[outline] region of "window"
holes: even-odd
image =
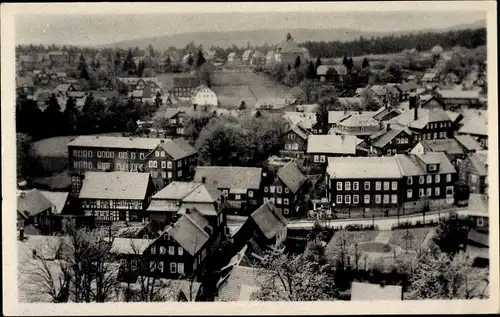
[[[283,201],[284,204],[287,205],[289,204],[289,199],[288,198],[284,198]]]
[[[152,272],[154,271],[156,267],[156,263],[154,261],[150,261],[150,271]]]
[[[289,193],[289,189],[287,188],[285,188],[285,193]]]
[[[141,160],[144,160],[145,158],[145,154],[144,153],[140,153],[139,155]]]
[[[350,197],[351,199],[350,195],[345,195],[345,204],[350,204]]]
[[[482,217],[478,217],[477,220],[477,226],[479,227],[483,227],[484,225],[484,219]]]
[[[358,204],[359,202],[359,196],[357,195],[353,195],[353,204]]]
[[[290,140],[294,140],[296,136],[294,135],[296,134],[289,134],[288,137]]]
[[[342,183],[343,182],[339,181],[335,184],[337,185],[337,190],[342,190]]]
[[[353,190],[355,191],[359,190],[359,182],[353,182]]]
[[[384,195],[383,198],[383,202],[384,204],[388,204],[389,202],[389,195]]]
[[[428,175],[427,178],[427,184],[433,183],[432,182],[432,175]]]
[[[283,211],[284,214],[287,215],[289,214],[289,209],[288,208],[284,208]]]
[[[413,190],[409,189],[407,191],[407,198],[412,198],[412,191]]]
[[[336,199],[336,203],[339,204],[343,203],[342,202],[342,195],[337,195]]]
[[[181,167],[182,165],[182,160],[178,160],[180,161],[177,161],[177,167]]]
[[[376,190],[381,190],[381,182],[378,182],[377,180],[376,185]]]
[[[166,254],[166,247],[164,246],[160,246],[160,253],[161,255]]]
[[[350,187],[351,183],[349,182],[345,182],[345,190],[350,190],[351,189],[351,185]]]
[[[364,202],[365,204],[369,204],[370,202],[370,195],[366,194],[365,196],[364,194]]]
[[[73,150],[72,154],[73,152],[73,156],[78,157],[78,151],[77,150]]]
[[[164,263],[165,262],[161,261],[159,262],[158,263],[158,267],[161,273],[162,272],[163,274],[164,270]]]
[[[364,186],[364,190],[370,190],[370,182],[366,181],[365,180]]]
[[[153,246],[151,248],[151,254],[154,254],[152,255],[156,254],[156,248],[157,247]]]
[[[161,168],[166,168],[166,162],[165,161],[161,161]]]
[[[181,256],[183,255],[183,250],[185,250],[181,247],[178,247],[178,255]]]
[[[172,178],[172,172],[168,172],[167,174],[167,178],[170,179]]]
[[[160,157],[165,157],[165,151],[161,151],[160,155],[162,156]]]
[[[426,191],[426,196],[428,197],[432,196],[432,188],[427,188]]]
[[[240,194],[236,194],[235,196],[235,200],[241,200],[241,195]]]
[[[398,182],[394,181],[392,183],[392,190],[397,190],[397,183]]]
[[[170,273],[176,273],[176,263],[172,262],[170,264]]]
[[[171,255],[175,255],[175,247],[173,246],[169,246],[169,249],[168,254]]]
[[[253,191],[248,191],[248,196],[249,198],[253,198]]]
[[[390,189],[390,183],[386,181],[385,183],[384,181],[384,190],[386,191]]]
[[[419,179],[419,184],[424,184],[425,182],[425,177],[424,176],[420,176]]]
[[[137,153],[133,152],[131,154],[131,159],[134,160],[136,159],[136,154]]]
[[[314,155],[314,162],[317,163],[319,162],[319,155]]]
[[[393,204],[397,204],[397,195],[391,195],[391,203]]]
[[[184,274],[184,263],[177,263],[177,270],[179,274]]]
[[[159,157],[160,155],[159,151],[155,151],[155,157]]]
[[[440,196],[440,189],[441,188],[437,187],[435,189],[435,195],[436,197]]]
[[[162,178],[165,179],[167,178],[167,173],[166,172],[162,172]]]
[[[381,202],[381,195],[375,195],[375,202],[376,204],[380,204]]]
[[[223,190],[223,195],[224,197],[228,197],[228,190],[226,189]]]
[[[325,155],[321,155],[320,158],[320,162],[322,163],[326,162],[326,156]]]
[[[446,182],[451,182],[452,178],[452,175],[451,174],[447,174],[446,177]]]
[[[437,166],[434,164],[430,164],[429,167],[429,171],[436,171],[437,170]]]
[[[476,184],[478,180],[478,176],[473,174],[470,175],[470,180],[472,184]]]
[[[424,190],[425,189],[421,188],[419,190],[419,197],[424,197],[425,195]]]
[[[282,199],[281,198],[277,198],[276,201],[276,203],[281,205],[282,203]]]
[[[277,187],[273,186],[270,186],[270,193],[275,193],[275,188]]]
[[[136,270],[137,268],[137,260],[133,259],[131,262],[131,268],[132,270]]]
[[[387,151],[387,155],[391,155],[391,149],[388,149]]]
[[[171,161],[167,161],[167,168],[172,168],[172,162]]]
[[[269,189],[268,188],[266,185],[264,188],[264,192],[267,193]]]
[[[281,186],[277,186],[276,188],[276,192],[278,193],[282,193],[282,187]]]
[[[179,170],[177,174],[178,177],[181,177],[182,175],[182,170]]]

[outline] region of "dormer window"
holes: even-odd
[[[435,164],[430,164],[428,165],[429,171],[436,171],[437,169],[437,165]]]

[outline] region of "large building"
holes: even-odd
[[[275,52],[275,62],[284,64],[285,66],[289,65],[293,68],[298,58],[302,64],[306,62],[310,59],[309,52],[305,47],[299,47],[297,43],[295,42],[290,34],[287,34],[286,40],[278,45],[277,49]]]
[[[108,172],[115,171],[138,172],[145,171],[146,156],[160,144],[161,139],[147,138],[118,137],[100,136],[80,136],[68,143],[69,171],[72,178],[72,192],[76,194],[79,192],[85,172],[90,171],[97,171]]]

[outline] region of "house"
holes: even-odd
[[[332,134],[348,135],[355,136],[362,139],[367,141],[370,135],[372,135],[378,132],[383,128],[380,122],[373,118],[373,115],[369,113],[368,114],[363,112],[362,114],[351,114],[346,117],[342,119],[337,123],[336,127],[331,130]]]
[[[471,154],[465,159],[461,163],[459,167],[459,178],[467,183],[469,187],[471,193],[482,194],[488,194],[488,151],[478,151]]]
[[[227,62],[229,63],[233,63],[239,60],[239,57],[236,52],[230,52],[227,57]]]
[[[242,61],[247,62],[249,63],[254,52],[253,50],[249,49],[248,49],[244,51],[242,55]]]
[[[36,82],[40,85],[47,85],[49,84],[51,79],[48,73],[44,71],[41,71],[35,74],[35,78]]]
[[[438,94],[439,94],[441,98],[448,107],[453,106],[465,106],[472,107],[476,106],[476,107],[480,106],[480,98],[479,91],[467,90],[456,90],[453,89],[449,90],[438,90]]]
[[[396,155],[403,178],[402,179],[403,213],[425,210],[427,207],[430,210],[442,209],[450,206],[454,201],[454,184],[457,179],[457,173],[454,166],[443,152],[429,152],[431,153],[418,154]]]
[[[261,98],[256,101],[255,109],[259,111],[267,111],[273,113],[281,112],[292,111],[295,107],[296,98]]]
[[[359,144],[363,142],[362,140],[350,135],[308,135],[307,148],[308,161],[315,164],[326,165],[328,157],[349,156],[363,156],[365,153],[357,148]]]
[[[296,163],[292,161],[282,167],[272,168],[268,166],[263,172],[262,182],[264,191],[263,195],[264,203],[269,202],[275,205],[278,209],[286,218],[293,217],[298,217],[302,211],[300,209],[300,204],[302,203],[303,195],[306,189],[307,179],[299,169]]]
[[[16,91],[18,95],[22,95],[26,96],[27,99],[33,99],[35,91],[35,87],[33,78],[31,77],[16,77]]]
[[[443,85],[448,86],[452,86],[459,83],[460,81],[459,77],[454,73],[453,72],[449,72],[447,73],[442,75],[440,79],[440,81]]]
[[[397,88],[401,91],[400,98],[400,102],[408,100],[411,92],[416,92],[418,85],[415,81],[409,81],[404,83],[396,85],[396,89]]]
[[[52,215],[55,210],[54,204],[48,199],[37,189],[34,189],[26,191],[19,191],[17,194],[17,224],[18,228],[24,230],[25,227],[32,224],[34,227],[43,231],[50,229],[50,220],[49,216]]]
[[[405,127],[409,129],[418,141],[421,140],[426,140],[448,138],[452,137],[456,128],[456,122],[454,122],[446,111],[439,109],[427,109],[419,108],[417,102],[417,97],[414,95],[410,97],[410,103],[409,110],[402,113],[388,122],[392,126],[397,127],[395,126]]]
[[[458,167],[463,160],[471,153],[481,150],[480,145],[469,136],[465,135],[458,138],[456,137],[452,139],[421,140],[412,150],[412,153],[417,154],[423,154],[427,152],[444,152],[447,156],[454,166]],[[462,142],[458,141],[462,139]]]
[[[116,299],[121,302],[134,301],[129,299],[130,295],[126,293],[131,291],[135,294],[139,294],[144,288],[144,283],[151,283],[149,287],[153,288],[156,295],[165,302],[194,302],[199,300],[202,292],[201,283],[192,280],[178,279],[153,278],[145,276],[136,276],[135,282],[125,281],[120,283],[120,288]]]
[[[294,66],[297,59],[298,59],[303,63],[307,62],[310,59],[309,52],[305,47],[299,47],[292,37],[288,33],[288,35],[285,41],[278,44],[275,54],[275,60],[280,63],[283,63],[284,66],[289,65]]]
[[[284,144],[284,149],[280,150],[280,155],[282,156],[299,157],[303,157],[307,149],[307,141],[309,133],[303,128],[302,128],[300,124],[297,124],[290,127],[290,128],[282,137]]]
[[[489,220],[488,195],[482,194],[470,194],[468,208],[471,212],[467,214],[472,226],[468,233],[466,249],[466,254],[473,259],[473,266],[484,267],[489,267]]]
[[[430,84],[437,83],[439,82],[439,78],[438,73],[434,72],[427,72],[422,76],[421,81],[424,84]]]
[[[461,135],[456,135],[454,138],[460,145],[464,150],[465,153],[472,153],[474,152],[483,150],[483,148],[472,136],[465,134]]]
[[[419,107],[423,109],[433,109],[446,110],[447,108],[446,104],[444,102],[439,95],[426,95],[425,98],[420,98],[419,101]]]
[[[477,112],[470,116],[466,116],[463,121],[463,124],[458,131],[458,135],[469,135],[477,141],[484,149],[488,149],[488,119],[486,113]]]
[[[145,171],[146,156],[160,144],[161,139],[147,138],[118,137],[100,136],[79,136],[68,143],[69,172],[71,176],[72,193],[77,194],[80,190],[84,174],[88,171],[123,171],[140,172]]]
[[[41,194],[50,201],[53,206],[52,212],[51,213],[55,215],[61,215],[76,214],[80,206],[76,206],[75,202],[70,197],[68,192],[46,191],[40,190]]]
[[[274,63],[274,59],[275,53],[273,50],[271,50],[267,52],[265,58],[265,63],[266,65],[270,65],[270,64]]]
[[[296,111],[298,112],[284,112],[283,117],[292,125],[298,125],[305,130],[310,133],[317,134],[322,134],[328,131],[323,131],[319,125],[316,121],[317,120],[315,112],[302,112]]]
[[[395,301],[403,301],[403,287],[399,285],[384,285],[367,283],[357,282],[353,282],[351,290],[351,301],[374,301],[378,300]]]
[[[329,68],[330,69],[334,69],[333,66],[329,65],[321,65],[317,67],[316,72],[317,76],[319,76],[321,82],[329,81],[333,81],[334,80],[336,76],[331,76],[331,79],[328,75]],[[336,71],[335,72],[336,74]]]
[[[200,79],[197,77],[189,76],[185,76],[183,77],[174,77],[173,80],[173,85],[172,92],[173,96],[180,98],[191,98],[193,92],[200,84]]]
[[[158,116],[162,118],[163,122],[163,126],[162,127],[166,136],[173,138],[177,137],[181,137],[185,135],[185,129],[184,131],[185,121],[187,118],[187,113],[181,109],[173,108],[168,108],[158,112]]]
[[[397,127],[393,128],[391,124],[387,124],[384,129],[377,133],[370,136],[370,153],[376,155],[390,155],[407,153],[413,148],[414,144],[414,140],[411,131],[404,127],[403,128]]]
[[[77,91],[77,89],[75,85],[71,84],[59,84],[53,91],[56,95],[56,97],[69,97],[69,92],[73,91]]]
[[[385,105],[387,106],[383,106],[376,111],[373,115],[373,118],[378,121],[388,121],[396,117],[401,114],[401,111],[397,108],[391,106]]]
[[[69,60],[68,53],[63,51],[52,51],[48,52],[48,58],[54,66],[59,67],[67,65],[69,62]]]
[[[191,100],[192,104],[195,105],[203,105],[216,106],[218,105],[218,101],[217,96],[213,90],[204,85],[201,85],[197,87],[192,91]]]
[[[157,146],[148,153],[145,157],[145,161],[147,164],[145,169],[150,173],[157,190],[161,189],[167,185],[172,181],[177,180],[191,180],[194,175],[195,167],[197,163],[197,152],[185,139],[174,139],[170,140],[160,140]]]
[[[253,66],[263,66],[265,63],[265,56],[259,51],[255,51],[252,56],[250,60],[250,65]]]
[[[146,222],[130,224],[127,226],[119,228],[114,234],[114,238],[122,238],[143,239],[153,239],[158,238],[163,231],[164,227],[161,227],[159,223],[155,221],[150,221],[146,223]]]
[[[262,168],[227,166],[211,166],[209,167],[197,167],[195,172],[194,181],[201,182],[205,179],[207,184],[211,184],[222,192],[227,203],[231,206],[234,213],[240,215],[248,215],[254,211],[262,202],[261,184]]]
[[[253,239],[260,247],[269,247],[277,249],[281,248],[287,236],[287,226],[288,222],[278,210],[274,204],[268,202],[263,204],[248,217],[238,231],[233,237],[234,247],[237,249],[244,247],[249,240]]]
[[[18,59],[18,64],[21,71],[29,71],[33,70],[34,66],[34,60],[33,56],[29,55],[20,55]]]
[[[368,114],[374,115],[375,113],[374,112],[364,111],[363,112],[357,111],[350,111],[346,110],[340,111],[336,110],[338,111],[329,111],[328,114],[328,121],[330,129],[332,129],[336,128],[339,122],[351,115]],[[353,99],[358,97],[353,97],[355,98],[349,98],[349,99]],[[344,98],[340,98],[339,97],[339,102],[340,100]],[[351,100],[350,101],[347,102],[351,102]]]
[[[154,191],[154,187],[149,173],[127,172],[86,172],[83,181],[82,187],[78,197],[84,210],[86,215],[96,217],[96,225],[108,225],[111,223],[121,221],[142,221]]]

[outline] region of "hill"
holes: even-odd
[[[133,47],[138,47],[144,49],[150,44],[156,49],[165,50],[171,46],[182,48],[192,41],[198,45],[200,44],[207,48],[214,46],[218,46],[222,48],[232,47],[234,45],[241,47],[246,46],[248,42],[257,46],[265,44],[273,45],[280,42],[284,39],[287,32],[291,33],[297,42],[314,41],[351,41],[362,37],[367,38],[425,32],[445,32],[451,30],[457,30],[471,28],[478,28],[485,27],[486,23],[482,20],[469,25],[459,25],[444,29],[431,29],[411,31],[395,32],[387,32],[365,31],[353,29],[307,29],[303,28],[293,29],[265,29],[246,31],[204,32],[195,32],[136,39],[117,42],[104,46],[110,46],[118,48],[127,49]]]

